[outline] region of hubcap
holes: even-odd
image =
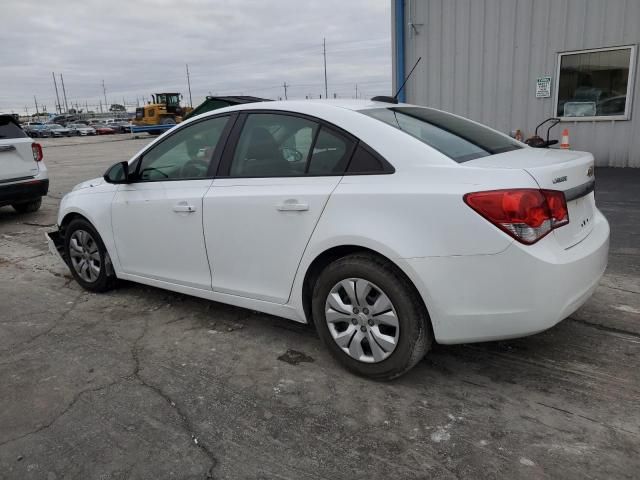
[[[97,280],[101,269],[101,261],[98,246],[91,234],[83,230],[77,230],[72,233],[69,244],[69,252],[72,265],[77,274],[85,281],[91,283]]]
[[[331,290],[327,298],[325,306],[325,317],[330,332],[337,345],[349,356],[359,361],[369,363],[375,363],[383,361],[395,350],[399,337],[399,323],[395,308],[386,294],[376,285],[366,280],[359,278],[350,278],[338,282]]]

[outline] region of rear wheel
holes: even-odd
[[[42,197],[38,198],[38,199],[26,202],[15,203],[11,205],[17,212],[22,213],[30,213],[38,211],[40,209],[42,201]]]
[[[312,304],[313,319],[320,336],[334,357],[350,370],[360,375],[376,379],[387,380],[400,376],[414,366],[427,352],[432,341],[427,313],[412,285],[393,265],[383,259],[369,254],[354,254],[339,259],[327,266],[320,275],[313,289]]]
[[[170,117],[166,117],[162,119],[160,123],[163,125],[175,125],[176,123],[175,119],[174,119]]]
[[[65,252],[72,275],[81,286],[88,290],[95,292],[101,292],[109,290],[115,283],[116,278],[112,268],[109,255],[98,233],[90,223],[83,219],[76,219],[71,221],[65,229]]]

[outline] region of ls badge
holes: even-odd
[[[561,183],[562,182],[566,182],[567,180],[567,176],[560,176],[562,177],[557,177],[552,180],[553,184]]]

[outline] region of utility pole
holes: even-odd
[[[61,114],[62,112],[60,101],[55,74],[56,73],[52,72],[52,76],[53,78],[56,95],[57,102],[56,111],[57,112]]]
[[[103,113],[102,102],[102,100],[99,100],[99,103],[100,113]]]
[[[105,109],[109,108],[107,107],[107,103],[108,104],[106,95],[106,91],[105,84],[104,80],[102,80],[102,84],[104,99]],[[102,109],[101,110],[102,112]]]
[[[65,88],[62,74],[60,74],[61,82],[63,91],[63,95],[65,104],[65,109],[68,114],[69,108],[68,108],[66,92]]]
[[[284,92],[284,97],[286,101],[288,99],[287,94],[287,89],[289,85],[286,84],[286,80],[283,84]]]
[[[355,88],[355,98],[358,99],[358,86],[356,83]]]
[[[39,113],[38,106],[36,96],[34,94],[34,100],[36,112],[36,117],[40,116],[39,115]]]
[[[186,64],[186,73],[187,77],[188,85],[189,96],[190,106],[193,107],[191,90],[190,81],[190,77],[188,64]]]
[[[326,38],[323,37],[323,46],[324,66],[324,74],[325,94],[325,99],[328,98],[327,78],[326,59]]]

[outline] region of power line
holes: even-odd
[[[324,76],[325,94],[325,98],[329,97],[328,96],[327,79],[326,54],[326,40],[323,36],[323,47],[324,67]]]
[[[65,105],[65,111],[68,112],[69,110],[67,100],[66,92],[63,77],[61,73],[60,75],[63,92],[63,94]]]
[[[190,79],[189,68],[188,64],[186,64],[186,72],[188,84],[189,97],[190,103],[191,108],[193,108],[192,96],[191,91]]]
[[[102,82],[102,87],[103,89],[105,109],[107,109],[107,101],[106,92],[105,83],[103,79]],[[102,109],[101,110],[102,112]]]
[[[61,113],[62,113],[61,104],[60,106],[60,101],[55,74],[56,73],[52,72],[52,76],[53,78],[56,95],[57,103],[56,108],[56,112]]]

